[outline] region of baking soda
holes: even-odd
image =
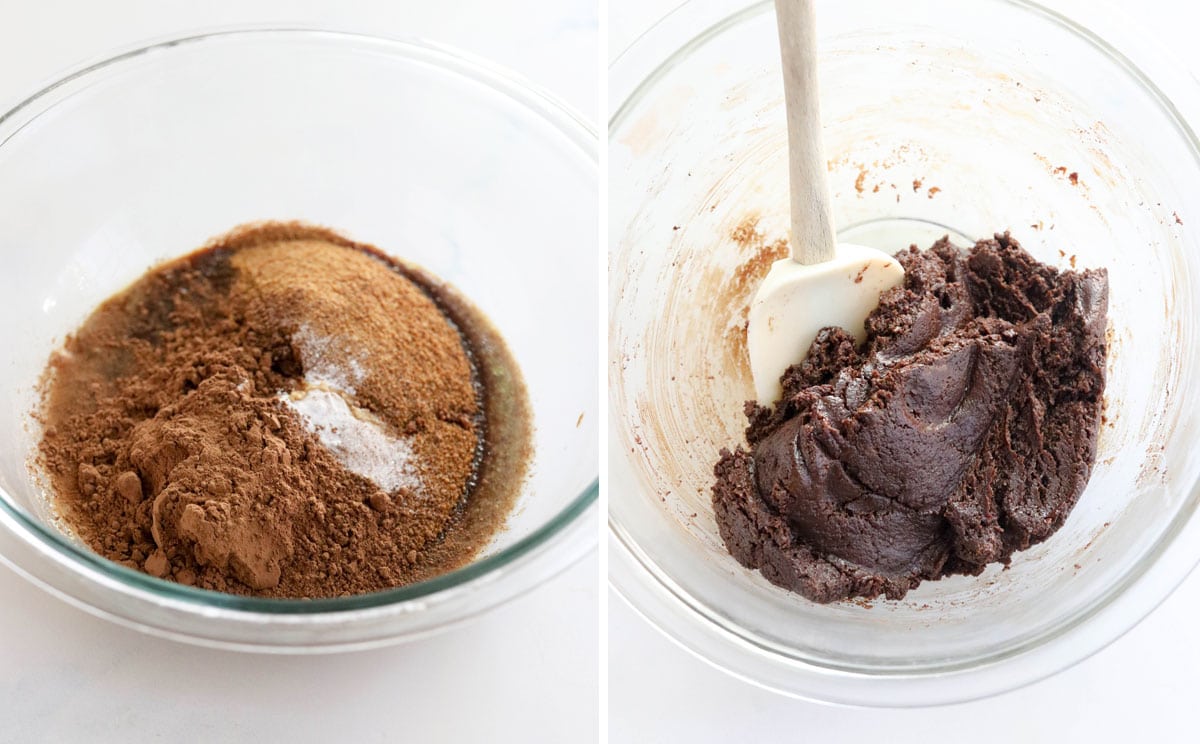
[[[281,400],[300,415],[307,429],[313,432],[324,446],[349,470],[370,480],[389,493],[403,488],[419,492],[421,484],[416,470],[412,443],[408,438],[390,436],[380,420],[369,412],[347,401],[344,392],[326,383],[307,381],[307,389],[281,395]]]

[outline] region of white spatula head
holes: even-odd
[[[881,293],[903,282],[903,270],[896,260],[882,251],[851,244],[836,244],[826,166],[821,141],[814,1],[810,0],[775,0],[781,51],[787,119],[791,220],[791,257],[774,263],[751,303],[748,316],[747,345],[758,402],[767,406],[782,397],[780,379],[788,367],[803,360],[820,329],[831,326],[843,327],[861,342],[865,335],[864,320],[877,305]]]
[[[878,304],[881,293],[902,283],[904,274],[900,264],[891,256],[879,250],[851,244],[838,244],[832,260],[806,265],[789,258],[776,261],[751,302],[748,316],[747,345],[757,401],[767,406],[780,398],[782,391],[780,379],[788,367],[803,360],[818,332],[825,327],[838,326],[848,331],[861,343],[865,337],[864,320]]]

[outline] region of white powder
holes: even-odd
[[[386,432],[381,422],[370,412],[348,403],[342,392],[320,383],[314,384],[310,382],[309,389],[279,396],[284,403],[300,414],[305,425],[338,460],[351,471],[371,480],[386,492],[393,492],[402,487],[419,492],[421,484],[415,468],[412,444],[409,439],[393,437]]]
[[[298,348],[306,375],[306,381],[311,385],[325,385],[341,390],[350,395],[355,394],[357,385],[361,383],[365,377],[365,372],[359,360],[349,356],[330,339],[316,334],[308,325],[301,325],[292,337],[292,343]]]
[[[301,325],[291,339],[299,351],[305,371],[305,387],[288,395],[280,395],[281,400],[299,414],[305,424],[345,467],[377,484],[383,491],[392,492],[403,487],[420,493],[421,485],[414,463],[414,454],[411,439],[391,436],[381,421],[370,412],[352,403],[357,386],[365,379],[364,367],[333,339],[319,335],[306,325]]]

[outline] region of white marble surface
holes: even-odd
[[[378,651],[317,657],[272,657],[211,651],[150,638],[89,616],[32,587],[5,566],[0,571],[0,742],[251,741],[262,742],[393,741],[594,742],[598,723],[598,560],[596,551],[545,586],[471,624],[426,641]],[[370,2],[354,0],[219,0],[201,3],[178,0],[47,0],[36,3],[0,3],[0,104],[12,103],[66,68],[146,38],[234,23],[297,23],[394,35],[419,35],[464,49],[506,65],[563,99],[593,121],[597,119],[597,8],[592,0],[512,0],[503,4],[477,0]]]
[[[788,699],[727,676],[673,644],[633,612],[615,593],[610,592],[609,643],[610,742],[631,742],[808,741],[826,743],[879,741],[896,744],[958,741],[985,744],[993,742],[1174,742],[1195,741],[1194,706],[1200,686],[1194,671],[1200,666],[1200,639],[1194,631],[1196,614],[1200,612],[1200,574],[1196,573],[1150,617],[1113,645],[1073,668],[1030,687],[987,700],[955,706],[920,710],[852,710]],[[1149,0],[1136,4],[1139,23],[1193,71],[1200,70],[1200,52],[1192,37],[1200,11],[1177,0]],[[611,60],[651,23],[678,4],[677,0],[610,0],[608,51]],[[1094,5],[1095,12],[1105,12],[1103,2]]]

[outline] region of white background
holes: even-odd
[[[654,630],[616,595],[610,593],[610,741],[615,742],[814,742],[963,743],[1018,742],[1190,742],[1200,740],[1195,719],[1200,697],[1200,635],[1195,617],[1200,611],[1200,574],[1195,574],[1151,616],[1112,646],[1068,671],[1028,688],[980,702],[925,710],[852,710],[792,700],[738,681],[694,658]],[[1132,21],[1143,24],[1175,57],[1194,71],[1200,70],[1200,51],[1194,40],[1200,12],[1183,0],[1145,0],[1124,5],[1127,14],[1136,6],[1140,15]],[[679,3],[675,0],[610,0],[608,54],[613,58],[654,21]],[[1106,12],[1108,2],[1093,3],[1093,12]]]
[[[212,651],[154,639],[91,617],[45,594],[0,564],[0,742],[322,742],[586,742],[595,740],[598,721],[598,563],[595,551],[584,561],[541,588],[467,626],[421,643],[376,651],[309,658],[259,656]],[[150,37],[239,22],[295,22],[388,35],[418,35],[458,47],[512,68],[596,121],[598,68],[597,11],[593,0],[401,0],[397,1],[173,0],[37,0],[0,0],[0,108],[6,109],[66,68]]]

